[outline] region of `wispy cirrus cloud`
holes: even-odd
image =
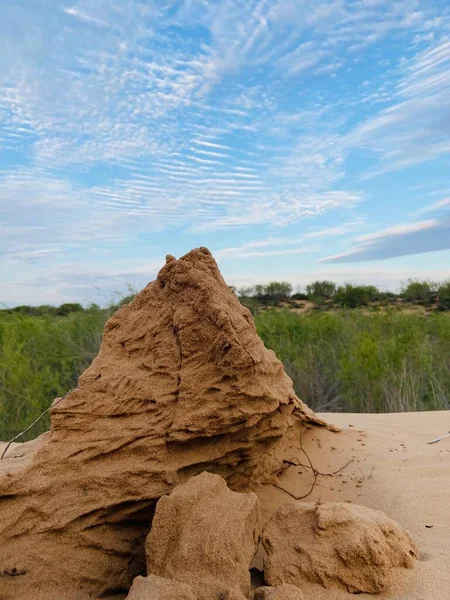
[[[92,23],[99,26],[103,27],[107,27],[108,23],[96,17],[82,11],[82,10],[71,7],[63,8],[63,11],[68,15],[89,23]]]
[[[318,252],[318,246],[306,246],[294,248],[259,249],[250,243],[238,248],[230,248],[225,250],[219,251],[215,254],[219,261],[228,258],[263,258],[285,256],[304,254],[312,254]]]
[[[365,173],[369,177],[427,162],[450,152],[450,41],[444,38],[442,41],[423,51],[419,52],[411,59],[404,61],[400,68],[402,75],[393,93],[393,101],[390,106],[364,121],[350,132],[344,141],[345,146],[368,148],[379,154],[382,163]]]
[[[215,252],[215,256],[219,259],[237,259],[261,257],[316,253],[320,250],[320,246],[305,245],[305,242],[312,239],[327,239],[346,235],[362,227],[365,221],[359,218],[358,220],[350,221],[338,226],[313,231],[294,237],[270,237],[260,240],[249,242],[236,247],[224,248]],[[297,248],[290,248],[290,246],[297,246]]]
[[[166,232],[168,244],[191,240],[193,245],[234,230],[245,231],[250,245],[269,225],[282,231],[298,224],[305,248],[325,229],[319,220],[330,218],[329,239],[338,239],[352,213],[359,214],[375,200],[370,179],[448,157],[449,63],[450,12],[433,0],[406,0],[395,3],[384,0],[319,0],[312,4],[302,0],[184,0],[97,0],[65,0],[55,7],[46,0],[25,0],[4,5],[0,22],[0,217],[5,233],[0,242],[0,251],[10,266],[19,262],[40,268],[54,260],[69,260],[78,248],[101,250],[108,244],[119,254],[140,247],[148,236]],[[302,252],[301,246],[267,247],[266,252]],[[310,225],[315,218],[319,223],[314,234]],[[442,190],[450,185],[444,172]],[[264,252],[250,248],[240,247],[243,252]]]

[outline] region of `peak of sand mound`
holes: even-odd
[[[136,575],[145,572],[144,542],[150,526],[156,500],[189,477],[205,470],[221,474],[233,489],[245,489],[262,481],[276,469],[275,446],[294,422],[323,423],[295,396],[291,381],[273,352],[267,350],[257,335],[251,316],[224,282],[210,252],[201,247],[176,260],[169,256],[158,277],[107,322],[99,355],[80,378],[78,388],[52,407],[51,430],[33,443],[15,446],[0,463],[1,540],[0,557],[2,600],[37,598],[63,598],[107,597],[126,593]]]
[[[293,584],[301,588],[307,583],[316,583],[328,588],[344,589],[351,593],[379,593],[387,587],[391,570],[396,567],[412,568],[419,552],[409,534],[398,524],[379,511],[356,505],[338,502],[328,502],[315,504],[295,502],[280,507],[263,529],[262,543],[268,555],[264,569],[265,579],[270,585]]]

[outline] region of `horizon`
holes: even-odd
[[[6,306],[103,302],[129,285],[139,290],[155,277],[167,253],[179,257],[196,246],[210,248],[227,283],[238,288],[271,281],[288,281],[295,287],[319,280],[373,285],[396,293],[408,279],[447,281],[450,276],[450,5],[442,0],[319,0],[311,6],[302,1],[173,0],[151,1],[128,0],[59,2],[57,7],[46,0],[26,0],[0,9],[0,234],[2,304]]]
[[[228,286],[234,289],[235,293],[240,297],[253,296],[256,288],[259,284],[263,286],[272,283],[288,283],[292,288],[287,297],[288,298],[296,294],[306,294],[308,284],[321,283],[325,282],[335,284],[337,289],[348,284],[354,286],[372,286],[368,277],[366,280],[354,281],[345,280],[341,281],[311,279],[296,285],[290,281],[269,279],[265,281],[258,280],[248,285],[236,286],[232,283],[225,281]],[[141,288],[135,288],[128,283],[124,283],[122,288],[116,290],[107,297],[102,295],[98,298],[77,302],[68,298],[64,304],[69,304],[73,303],[80,304],[85,309],[95,305],[102,309],[107,309],[128,297],[135,296],[142,291],[144,287],[156,279],[156,273],[155,277]],[[410,283],[418,282],[428,284],[433,292],[437,291],[441,284],[450,284],[450,279],[439,280],[410,278],[399,282],[394,286],[381,287],[375,286],[380,293],[390,292],[394,293],[397,297],[401,297],[403,290]],[[60,305],[53,303],[48,303],[39,305],[35,304],[16,304],[10,307],[4,303],[0,302],[0,310],[8,310],[23,306],[36,307],[49,306],[57,308]],[[99,295],[99,289],[93,293]]]

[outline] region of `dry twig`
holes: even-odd
[[[303,446],[302,439],[302,431],[300,428],[300,448],[302,452],[306,457],[308,461],[309,465],[304,464],[299,462],[287,461],[283,461],[290,466],[300,466],[307,469],[311,469],[314,479],[309,490],[305,495],[297,496],[278,484],[271,484],[275,487],[283,491],[292,497],[296,500],[300,500],[305,498],[309,496],[313,491],[317,482],[317,476],[332,476],[337,474],[344,470],[348,465],[354,461],[354,459],[350,459],[346,464],[337,470],[333,472],[327,473],[323,473],[319,471],[314,467],[310,458]]]
[[[11,439],[7,444],[0,458],[2,461],[8,450],[12,444],[18,439],[29,431],[34,425],[38,423],[45,414],[49,412],[52,408],[56,406],[70,394],[78,388],[77,387],[70,390],[62,397],[58,401],[51,405],[45,410],[24,430]]]
[[[438,442],[447,437],[450,437],[450,432],[447,433],[443,435],[433,439],[428,442],[428,444],[433,444]]]

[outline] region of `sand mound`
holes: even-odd
[[[314,504],[297,502],[279,508],[264,528],[262,543],[268,555],[264,570],[266,582],[274,586],[284,583],[290,583],[301,587],[304,582],[319,583],[327,588],[342,588],[352,593],[366,592],[371,593],[381,592],[386,586],[391,569],[395,567],[411,568],[418,553],[417,548],[407,532],[381,512],[360,506],[345,503],[331,502]]]
[[[244,494],[231,491],[220,476],[206,472],[198,476],[191,478],[189,482],[176,488],[171,494],[160,499],[157,505],[151,531],[146,541],[147,567],[149,573],[191,584],[198,592],[200,598],[207,600],[224,595],[232,587],[246,595],[250,592],[250,563],[258,548],[260,537],[260,519],[258,497],[253,493]]]
[[[156,279],[141,292],[131,304],[120,309],[106,324],[100,353],[79,380],[79,387],[51,410],[51,430],[33,443],[15,446],[0,463],[1,542],[0,565],[2,600],[37,598],[38,591],[46,599],[102,597],[126,594],[135,576],[145,572],[144,540],[149,530],[156,500],[171,490],[173,486],[205,470],[221,473],[233,489],[244,489],[266,478],[278,465],[274,458],[275,445],[295,421],[319,423],[312,412],[294,395],[292,383],[274,354],[266,349],[258,337],[250,314],[226,285],[210,252],[202,247],[177,260],[170,256]]]

